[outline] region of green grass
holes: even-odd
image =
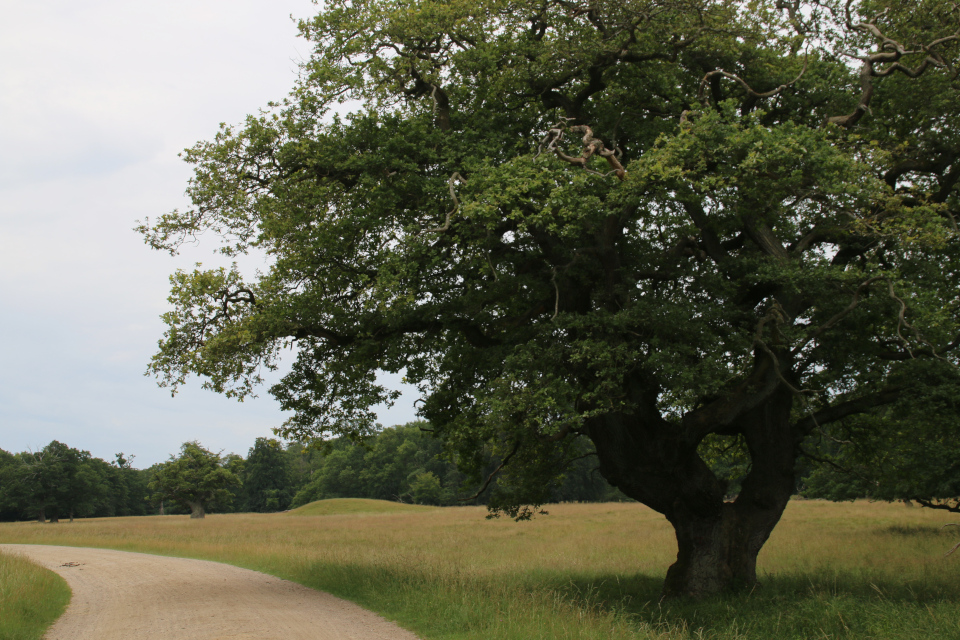
[[[761,584],[751,592],[693,602],[659,600],[664,573],[677,552],[671,528],[661,516],[635,503],[549,505],[550,515],[525,523],[485,519],[485,509],[473,507],[418,509],[296,517],[262,514],[213,515],[199,522],[183,516],[89,520],[58,524],[16,523],[0,525],[0,541],[106,547],[217,560],[259,570],[339,595],[380,613],[429,640],[615,639],[620,640],[808,640],[813,639],[960,640],[960,555],[942,557],[958,538],[957,528],[943,530],[944,514],[900,505],[803,501],[792,503],[759,558]]]
[[[71,593],[65,581],[58,575],[19,556],[0,553],[0,640],[35,640],[41,638],[45,631],[64,611],[70,599]]]
[[[437,507],[407,504],[380,500],[340,498],[323,500],[312,502],[287,512],[286,515],[295,516],[315,516],[369,514],[411,512],[435,510]]]

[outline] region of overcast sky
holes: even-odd
[[[132,228],[136,221],[188,205],[183,194],[191,169],[176,156],[182,149],[214,135],[220,122],[235,123],[288,92],[296,77],[297,61],[309,56],[310,46],[299,38],[291,17],[307,17],[317,9],[309,0],[49,0],[42,2],[0,0],[0,243],[0,448],[10,451],[37,450],[54,439],[111,461],[117,451],[136,455],[135,466],[142,467],[167,459],[184,441],[196,439],[209,448],[245,455],[257,436],[266,436],[285,419],[265,389],[260,398],[240,404],[201,389],[195,379],[174,398],[143,373],[164,327],[158,316],[166,310],[167,278],[176,268],[218,264],[213,240],[174,257],[149,250]],[[415,418],[410,393],[391,410],[379,414],[387,426]]]

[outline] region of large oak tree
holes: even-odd
[[[296,354],[291,370],[270,391],[293,416],[281,431],[285,436],[361,435],[372,427],[371,406],[391,398],[376,372],[401,372],[421,390],[420,412],[464,469],[476,467],[491,448],[505,463],[494,506],[521,517],[545,498],[550,479],[591,440],[604,478],[628,495],[664,514],[675,527],[680,553],[666,576],[665,593],[701,595],[756,582],[756,558],[795,488],[795,464],[807,440],[835,422],[908,400],[916,386],[954,378],[960,324],[957,219],[960,170],[958,7],[943,0],[419,0],[333,0],[299,29],[315,48],[286,100],[185,152],[197,169],[188,191],[195,205],[140,226],[151,246],[170,251],[202,232],[218,235],[227,254],[265,251],[269,269],[246,282],[237,269],[175,273],[167,331],[151,366],[163,384],[177,386],[196,373],[214,390],[241,397],[253,391],[284,348]],[[705,460],[705,450],[719,445],[741,447],[750,462],[734,499]]]

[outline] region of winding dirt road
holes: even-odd
[[[44,637],[48,640],[262,640],[417,640],[417,636],[348,601],[264,574],[215,562],[91,548],[3,544],[0,552],[18,553],[62,575],[74,593],[67,610]]]

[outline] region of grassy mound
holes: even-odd
[[[69,601],[71,593],[65,581],[53,572],[17,555],[0,554],[0,638],[7,640],[35,640],[41,638],[46,630],[64,611]]]
[[[399,503],[390,501],[369,499],[341,498],[339,499],[329,499],[312,502],[290,511],[286,515],[307,516],[339,515],[352,514],[373,514],[424,511],[438,508],[436,507]]]

